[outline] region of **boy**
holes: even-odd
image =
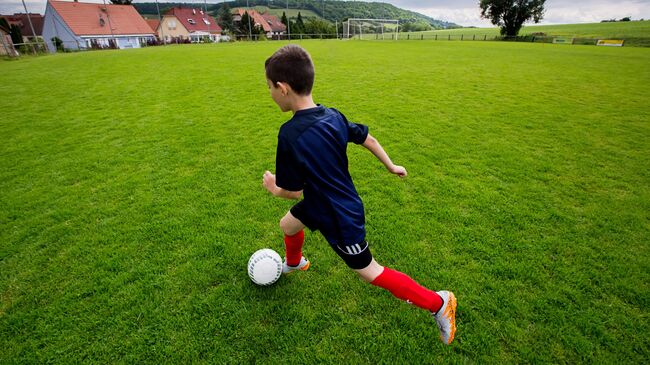
[[[283,112],[291,110],[294,116],[281,127],[279,132],[276,160],[276,176],[267,170],[263,177],[263,186],[275,196],[290,199],[299,199],[304,193],[304,199],[293,206],[279,223],[284,235],[286,254],[283,273],[308,270],[310,262],[301,255],[304,241],[304,227],[321,232],[338,255],[367,282],[390,291],[394,296],[431,312],[440,331],[441,340],[448,345],[454,340],[456,300],[453,293],[447,291],[433,292],[421,286],[405,274],[380,265],[374,260],[365,237],[365,220],[363,204],[354,186],[348,170],[347,143],[361,144],[375,155],[391,173],[404,178],[407,174],[405,168],[394,164],[375,138],[369,134],[367,126],[349,122],[339,111],[314,104],[311,93],[314,80],[314,68],[309,54],[299,46],[287,45],[275,52],[265,63],[267,83],[273,100]]]

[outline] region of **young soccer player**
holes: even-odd
[[[279,223],[283,231],[286,253],[283,272],[287,274],[297,270],[308,270],[310,263],[302,254],[305,226],[313,231],[319,230],[339,256],[366,281],[390,291],[394,296],[431,312],[439,328],[441,340],[446,344],[450,344],[454,338],[456,328],[455,321],[456,299],[453,293],[448,291],[435,292],[422,287],[407,275],[379,264],[373,258],[366,239],[364,208],[348,170],[347,146],[348,142],[362,145],[375,155],[385,166],[389,172],[404,178],[407,174],[406,168],[394,164],[376,139],[369,134],[367,126],[349,122],[343,114],[334,109],[315,104],[311,94],[314,78],[314,66],[308,53],[298,45],[286,45],[265,61],[266,77],[271,97],[283,112],[292,111],[294,116],[280,128],[276,156],[276,174],[266,171],[263,177],[263,186],[275,196],[290,199],[303,199],[292,207]]]

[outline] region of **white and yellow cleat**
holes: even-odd
[[[286,261],[286,257],[284,261],[282,273],[284,274],[288,274],[294,271],[304,271],[308,270],[310,266],[310,262],[303,256],[304,257],[301,257],[300,263],[296,266],[291,266],[287,265]]]
[[[439,329],[442,342],[448,345],[454,340],[456,329],[455,317],[456,313],[457,302],[453,293],[448,291],[440,291],[436,293],[443,299],[443,305],[434,316],[437,325]]]

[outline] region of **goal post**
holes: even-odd
[[[399,40],[399,20],[395,19],[374,19],[350,18],[343,23],[343,39],[351,39],[355,38],[360,39],[388,39]]]

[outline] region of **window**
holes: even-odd
[[[209,19],[203,18],[203,22],[207,25],[210,25],[210,22],[207,20]]]
[[[176,21],[174,20],[170,20],[167,22],[168,28],[169,30],[173,30],[176,29]]]
[[[193,25],[197,24],[196,23],[193,19],[188,19],[190,18],[187,19],[188,23],[189,23]]]

